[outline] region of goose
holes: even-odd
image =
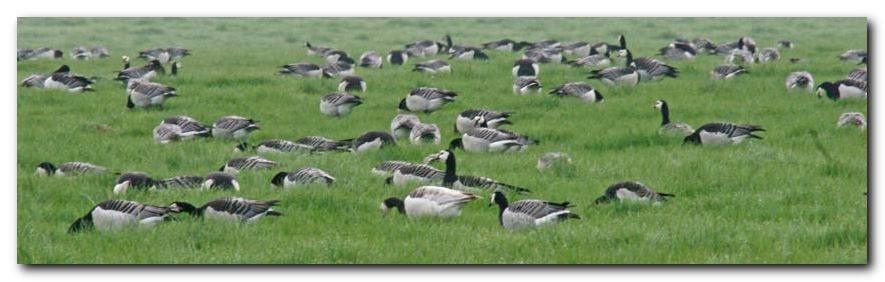
[[[326,95],[321,99],[319,109],[322,114],[332,117],[341,117],[349,115],[353,109],[353,108],[362,104],[362,99],[358,96],[348,94],[344,92],[333,92]]]
[[[383,161],[372,168],[372,173],[379,176],[383,176],[388,177],[392,176],[395,171],[405,166],[412,165],[420,165],[415,163],[405,161],[393,160],[389,160],[387,161]]]
[[[584,82],[569,82],[552,90],[550,94],[560,97],[570,96],[579,97],[582,101],[591,103],[596,102],[603,102],[604,98],[601,93],[590,85]]]
[[[530,92],[540,93],[542,90],[542,86],[540,82],[537,77],[531,76],[522,76],[515,79],[512,89],[515,94],[522,95],[526,94]]]
[[[511,112],[502,112],[486,109],[477,109],[468,109],[460,113],[456,118],[454,126],[456,133],[466,133],[475,128],[482,127],[497,128],[502,125],[509,125],[513,123],[509,119]]]
[[[677,78],[679,73],[678,69],[653,58],[639,58],[634,60],[631,51],[628,49],[623,49],[619,51],[619,56],[626,57],[626,64],[634,68],[639,75],[641,81],[652,80],[659,80],[665,77]]]
[[[535,228],[553,224],[570,219],[581,219],[578,215],[572,213],[567,209],[573,206],[568,202],[557,203],[534,199],[526,199],[510,203],[502,192],[497,191],[492,194],[489,206],[497,204],[499,208],[499,224],[506,229],[515,230],[529,228]]]
[[[390,175],[385,181],[386,184],[398,186],[403,186],[407,184],[418,182],[418,183],[429,184],[434,183],[438,184],[442,183],[447,172],[439,170],[427,164],[419,164],[408,163],[404,164],[388,164],[389,167],[378,168],[376,174],[381,175],[381,172],[390,171]]]
[[[137,107],[144,108],[152,106],[157,106],[161,109],[163,109],[163,104],[166,99],[179,96],[176,92],[175,88],[162,85],[163,84],[149,82],[138,79],[131,79],[128,81],[127,90],[128,97],[126,107],[130,109]]]
[[[232,189],[235,191],[240,191],[240,185],[238,181],[235,176],[228,173],[222,172],[210,172],[205,178],[201,185],[202,189],[217,190],[228,190]]]
[[[766,131],[758,125],[746,124],[720,123],[708,123],[696,129],[692,134],[685,137],[684,144],[694,144],[735,145],[740,143],[747,138],[751,138],[762,139],[762,137],[752,134],[757,131]]]
[[[716,53],[727,55],[731,54],[735,50],[742,50],[750,52],[751,55],[756,53],[756,44],[755,40],[749,37],[740,37],[737,41],[722,45],[716,48]]]
[[[350,64],[354,64],[354,62],[352,58],[350,58],[349,54],[342,50],[329,50],[325,52],[322,55],[328,63],[333,63],[337,62],[342,61],[348,62]]]
[[[778,44],[779,47],[788,48],[792,49],[794,46],[793,42],[789,40],[780,40],[779,39]]]
[[[20,85],[24,87],[44,88],[45,82],[50,76],[51,75],[43,74],[33,74],[23,79]]]
[[[752,52],[745,50],[739,49],[735,49],[730,52],[726,57],[724,61],[726,63],[733,63],[737,61],[749,64],[753,64],[756,60],[754,57]]]
[[[213,220],[234,221],[244,223],[253,223],[265,216],[281,216],[282,214],[271,209],[280,202],[278,200],[262,201],[253,200],[237,197],[224,197],[209,202],[199,208],[185,202],[174,202],[170,207],[176,208],[182,212],[186,212],[195,217],[200,217]]]
[[[561,46],[561,42],[557,40],[553,39],[547,39],[542,41],[534,43],[532,47],[541,48],[556,48]]]
[[[56,166],[49,162],[41,162],[36,168],[36,175],[43,175],[66,176],[74,176],[89,173],[101,173],[108,170],[104,167],[84,162],[66,162]]]
[[[201,176],[186,175],[182,176],[177,176],[168,178],[158,181],[157,186],[161,188],[198,188],[202,187],[203,183],[205,182],[205,178]]]
[[[191,139],[195,137],[207,137],[211,136],[211,130],[203,124],[197,120],[191,117],[182,115],[166,117],[160,124],[165,124],[174,125],[180,128],[179,138],[184,140]]]
[[[669,116],[669,107],[666,101],[662,100],[657,100],[652,107],[659,110],[662,115],[662,119],[661,128],[659,129],[659,133],[664,134],[676,134],[680,135],[685,136],[692,134],[694,130],[691,126],[685,123],[679,122],[671,122]]]
[[[227,139],[233,139],[244,140],[248,138],[248,134],[260,128],[256,120],[237,116],[226,116],[219,119],[212,125],[211,132],[213,137]]]
[[[395,208],[400,213],[412,218],[428,217],[451,218],[460,215],[462,206],[472,201],[479,199],[475,194],[459,191],[443,187],[433,186],[421,186],[410,192],[403,200],[393,197],[387,198],[382,202],[380,207],[384,216],[390,210]]]
[[[266,159],[259,156],[249,156],[247,157],[241,157],[232,159],[224,165],[220,167],[218,171],[227,173],[232,174],[236,174],[242,170],[247,170],[268,169],[280,166],[282,165],[271,160]]]
[[[514,77],[533,76],[535,77],[539,75],[539,66],[537,62],[533,60],[529,59],[520,59],[515,61],[513,65],[512,72]]]
[[[445,89],[429,87],[419,87],[411,91],[406,98],[401,99],[398,109],[406,111],[430,113],[440,109],[447,103],[454,102],[457,95],[455,92]]]
[[[509,51],[513,52],[518,51],[527,46],[532,45],[527,42],[516,42],[510,39],[502,39],[500,40],[488,42],[481,44],[484,49],[488,49],[500,51]]]
[[[17,50],[18,56],[18,61],[34,59],[59,59],[63,58],[63,52],[60,50],[49,48],[43,47],[45,48],[33,49],[28,49],[26,48]]]
[[[421,40],[405,45],[406,50],[410,50],[414,53],[411,55],[424,56],[429,56],[448,52],[446,44],[439,42],[428,40]]]
[[[311,167],[304,167],[291,172],[279,172],[272,178],[271,182],[274,187],[283,188],[290,188],[315,184],[324,184],[329,186],[337,180],[326,172],[320,169]]]
[[[648,187],[642,183],[634,181],[625,181],[610,185],[605,191],[603,195],[594,200],[594,204],[603,204],[614,200],[625,201],[639,201],[659,203],[666,201],[668,197],[673,197],[676,195],[665,193],[658,193],[653,191]]]
[[[548,152],[543,154],[539,157],[536,168],[541,171],[560,166],[571,165],[572,161],[571,157],[567,154],[562,152]]]
[[[786,78],[785,85],[788,90],[799,89],[806,90],[804,91],[812,92],[814,87],[814,80],[812,76],[809,72],[803,71],[796,71],[798,72],[793,72]]]
[[[388,53],[387,60],[391,65],[401,65],[405,64],[408,60],[408,56],[409,56],[406,51],[400,50],[393,50]]]
[[[328,64],[328,65],[322,68],[322,76],[327,78],[341,76],[349,76],[354,75],[354,69],[352,60],[348,61],[349,57],[348,60],[343,60]]]
[[[557,48],[551,48],[547,49],[541,48],[534,48],[532,49],[527,49],[525,53],[521,59],[527,59],[532,60],[536,62],[543,63],[561,63],[565,62],[565,58],[562,55],[561,50]]]
[[[88,78],[71,73],[69,65],[63,65],[44,80],[43,88],[56,89],[62,89],[71,92],[76,92],[95,91],[92,87],[93,81]]]
[[[235,147],[235,151],[240,152],[246,152],[250,148],[254,150],[259,153],[284,153],[296,151],[301,150],[310,150],[303,145],[287,140],[273,139],[262,141],[256,145],[250,147],[248,143],[244,142],[239,144]]]
[[[106,47],[100,46],[94,46],[94,47],[90,49],[91,56],[94,58],[105,58],[110,56],[110,53]]]
[[[840,60],[847,61],[845,60],[850,60],[861,61],[868,56],[867,50],[863,49],[851,49],[838,56]]]
[[[327,47],[321,46],[315,46],[313,45],[308,41],[305,42],[305,47],[307,47],[307,53],[308,55],[317,56],[321,56],[328,51],[333,49]]]
[[[847,125],[852,125],[862,129],[866,128],[867,123],[864,114],[859,112],[847,112],[841,114],[839,118],[837,123],[837,127],[843,127]]]
[[[136,202],[124,200],[107,200],[96,205],[88,212],[71,224],[68,229],[68,233],[75,233],[93,229],[94,228],[100,231],[106,231],[117,230],[129,227],[136,226],[152,227],[158,223],[166,220],[174,213],[182,211],[175,206],[163,207],[158,206],[141,204]]]
[[[307,136],[302,138],[298,139],[294,142],[297,148],[306,149],[312,152],[342,151],[348,151],[350,144],[346,141],[338,141],[323,137],[319,136]],[[261,148],[259,145],[259,150]]]
[[[346,92],[353,91],[366,92],[366,83],[361,76],[344,76],[339,84],[338,89],[339,92]]]
[[[576,43],[569,44],[562,47],[564,53],[568,54],[582,57],[589,56],[592,51],[590,43],[584,42],[574,42]]]
[[[711,54],[716,52],[717,47],[713,42],[706,38],[700,37],[692,40],[692,43],[698,51],[704,51]]]
[[[412,144],[429,143],[435,144],[439,144],[441,139],[441,133],[439,127],[435,124],[430,124],[418,123],[417,125],[413,126],[410,135],[409,139]]]
[[[129,172],[121,174],[116,180],[113,190],[113,194],[120,194],[128,192],[131,189],[156,189],[157,182],[147,174],[143,172]]]
[[[323,69],[318,65],[311,63],[295,63],[282,66],[278,73],[285,75],[290,75],[306,77],[319,77],[323,76]]]
[[[72,58],[79,60],[87,60],[91,58],[92,54],[87,48],[82,46],[78,46],[78,47],[73,48],[71,52]]]
[[[158,143],[162,144],[166,144],[177,141],[181,138],[182,131],[180,127],[176,125],[161,123],[153,129],[153,134],[154,140]]]
[[[130,57],[125,55],[121,57],[123,62],[123,66],[122,68],[123,70],[127,69],[131,67],[130,62]]]
[[[446,168],[442,178],[442,186],[455,189],[460,191],[473,192],[478,192],[482,190],[503,191],[512,191],[524,194],[531,192],[528,189],[514,186],[509,184],[502,183],[490,178],[481,176],[457,175],[456,166],[457,162],[454,153],[450,148],[431,155],[424,159],[424,163],[432,163],[436,161],[443,161]]]
[[[124,69],[118,72],[117,76],[115,80],[121,81],[126,85],[130,79],[135,79],[150,80],[158,74],[165,74],[165,69],[162,65],[158,60],[152,60],[147,64],[141,67],[128,67],[128,57],[124,57],[125,64]]]
[[[440,72],[444,72],[449,73],[452,71],[451,67],[447,62],[439,60],[431,60],[416,64],[412,71],[429,73],[434,74]]]
[[[417,116],[409,114],[398,114],[392,119],[390,127],[391,131],[391,135],[395,136],[397,138],[401,138],[410,136],[413,127],[421,123],[420,119]]]
[[[573,61],[567,61],[567,63],[574,67],[586,66],[595,67],[602,67],[610,65],[611,61],[609,53],[605,53],[603,54],[596,54],[585,56]]]
[[[352,151],[357,152],[361,152],[383,148],[389,146],[395,146],[396,142],[395,138],[391,135],[385,132],[374,131],[370,131],[354,139],[347,140],[343,140],[343,142],[348,142]]]
[[[780,58],[780,54],[778,50],[775,48],[763,48],[758,52],[757,57],[757,61],[760,62],[767,62],[777,60]]]
[[[852,80],[856,80],[860,81],[867,82],[867,69],[863,68],[856,68],[849,72],[849,73],[846,78]]]
[[[523,151],[530,145],[540,143],[536,140],[530,139],[529,137],[510,132],[504,130],[488,128],[475,128],[463,134],[462,138],[453,139],[450,143],[448,148],[462,148],[467,151],[472,152],[519,152]]]
[[[375,51],[367,51],[362,54],[359,58],[360,63],[360,67],[369,68],[383,68],[383,60],[380,54]]]
[[[741,66],[736,65],[732,64],[724,64],[716,67],[710,72],[711,79],[716,80],[731,79],[739,75],[746,74],[748,71]]]
[[[140,52],[138,57],[148,60],[157,60],[162,63],[166,63],[176,59],[191,55],[190,51],[185,48],[170,47],[168,48],[158,48],[150,50],[142,51]]]
[[[867,83],[863,81],[847,79],[844,79],[833,82],[824,82],[816,87],[818,98],[825,96],[833,100],[848,99],[867,99]]]
[[[592,70],[587,78],[592,79],[598,79],[605,84],[609,86],[620,85],[629,85],[636,86],[640,81],[640,75],[636,68],[634,68],[628,61],[624,67],[611,67],[600,70]]]
[[[673,60],[687,60],[694,59],[698,52],[696,48],[692,46],[692,43],[679,41],[675,41],[660,49],[659,50],[659,54]]]
[[[452,52],[449,59],[472,60],[487,60],[489,59],[488,55],[484,53],[481,49],[475,47],[467,46],[459,49],[453,52]]]

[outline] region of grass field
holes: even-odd
[[[792,71],[809,70],[818,82],[842,79],[856,65],[835,59],[843,50],[867,47],[867,23],[865,18],[532,18],[528,19],[486,18],[418,19],[400,18],[229,18],[131,18],[20,18],[17,47],[55,47],[65,51],[65,59],[18,62],[18,81],[33,73],[49,73],[64,62],[77,74],[101,76],[94,93],[77,94],[41,89],[17,88],[18,203],[17,258],[23,264],[131,263],[136,264],[292,263],[447,264],[681,264],[864,264],[868,262],[867,131],[834,127],[839,114],[850,111],[867,112],[867,101],[832,101],[784,89],[784,78]],[[410,220],[401,216],[380,216],[379,202],[390,196],[404,197],[413,187],[389,187],[369,170],[380,161],[394,159],[417,161],[445,146],[407,144],[366,154],[265,155],[286,165],[287,170],[314,165],[339,178],[335,186],[282,191],[270,188],[270,179],[278,170],[240,172],[241,192],[181,190],[112,194],[114,174],[61,178],[36,177],[33,170],[39,162],[87,161],[118,171],[145,171],[158,178],[189,174],[205,175],[239,154],[231,150],[236,142],[208,139],[162,145],[154,142],[150,132],[164,117],[185,113],[209,125],[220,116],[235,114],[260,120],[262,128],[250,137],[251,143],[273,138],[294,140],[312,134],[343,140],[371,130],[387,131],[399,100],[419,85],[441,87],[459,92],[458,101],[420,119],[442,127],[444,144],[456,136],[450,131],[456,114],[470,107],[515,111],[510,129],[542,141],[520,154],[477,154],[458,151],[459,173],[487,176],[534,190],[529,196],[508,195],[511,200],[528,198],[573,202],[582,219],[539,230],[509,232],[498,226],[497,207],[488,207],[486,199],[465,206],[462,216],[449,220]],[[608,87],[590,80],[607,98],[601,105],[541,95],[516,96],[511,93],[511,65],[522,53],[489,52],[491,61],[452,61],[453,74],[434,76],[411,72],[411,65],[356,71],[369,83],[364,104],[347,117],[333,120],[318,113],[319,97],[337,89],[338,79],[303,79],[273,75],[281,64],[308,61],[322,64],[322,58],[307,56],[304,41],[346,50],[355,57],[367,50],[387,51],[419,39],[438,40],[448,32],[457,44],[475,45],[497,39],[615,42],[618,34],[625,34],[635,56],[652,56],[673,38],[706,36],[719,45],[745,35],[754,37],[761,47],[773,47],[780,38],[794,41],[795,49],[781,49],[783,58],[800,57],[805,61],[794,65],[786,60],[750,66],[750,74],[730,81],[710,81],[708,72],[722,61],[722,56],[702,55],[695,60],[669,62],[680,69],[681,77],[632,87]],[[119,198],[160,205],[179,200],[200,204],[231,194],[252,199],[280,199],[283,216],[244,226],[184,218],[153,229],[67,235],[67,226],[102,200]],[[111,79],[124,54],[134,58],[140,50],[171,46],[188,47],[194,54],[184,58],[181,75],[160,77],[157,81],[177,88],[181,97],[166,101],[165,110],[127,110],[125,90]],[[682,139],[657,135],[661,114],[650,107],[656,99],[667,99],[674,120],[697,126],[716,121],[759,124],[768,130],[758,139],[730,147],[682,146]],[[610,184],[625,180],[641,181],[658,191],[674,193],[678,196],[661,206],[614,204],[593,207],[592,202]],[[563,65],[542,65],[540,79],[547,90],[569,81],[586,81],[586,71]],[[575,161],[573,170],[540,173],[535,168],[538,156],[547,151],[567,151]],[[69,59],[71,47],[104,45],[113,53],[111,59],[84,61]],[[834,157],[830,163],[815,147],[810,131],[817,131],[825,149]],[[111,126],[107,132],[95,130],[95,124]]]

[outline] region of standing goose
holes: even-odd
[[[339,84],[338,89],[339,92],[348,92],[352,91],[365,92],[366,90],[366,83],[361,76],[344,76]]]
[[[344,142],[348,142],[352,151],[357,152],[362,152],[372,150],[380,149],[389,146],[395,146],[396,142],[395,138],[391,135],[385,132],[372,131],[364,134],[354,139],[346,140],[341,141]]]
[[[404,200],[393,197],[384,200],[381,205],[382,214],[386,214],[391,209],[396,209],[402,214],[406,215],[411,218],[426,217],[450,218],[460,215],[461,206],[480,198],[476,195],[438,186],[421,186],[410,192]]]
[[[847,61],[845,60],[850,60],[861,61],[868,56],[867,50],[861,49],[851,49],[838,56],[840,60]]]
[[[538,160],[536,168],[540,171],[546,170],[554,167],[570,165],[572,161],[571,157],[567,154],[562,152],[548,152],[541,155]]]
[[[113,193],[116,194],[126,193],[131,189],[155,189],[157,185],[157,181],[153,179],[147,174],[143,172],[128,172],[122,174],[116,179],[114,188],[113,189]]]
[[[680,135],[685,136],[692,134],[694,130],[691,126],[685,123],[679,122],[671,122],[669,116],[669,107],[666,101],[662,100],[657,100],[652,107],[661,111],[662,119],[661,128],[659,129],[659,133],[666,134],[676,134]]]
[[[278,204],[279,200],[261,201],[252,200],[236,197],[226,197],[211,201],[199,208],[185,202],[175,202],[170,206],[180,210],[182,212],[186,212],[195,217],[201,217],[209,219],[235,221],[243,223],[253,223],[265,216],[281,216],[282,214],[272,210],[272,207]]]
[[[353,61],[345,58],[349,60],[343,60],[331,63],[326,66],[322,68],[322,76],[327,78],[341,76],[347,76],[354,75]]]
[[[512,87],[515,94],[522,95],[532,92],[539,93],[542,91],[542,86],[540,82],[537,77],[531,76],[520,76],[522,77],[517,77]]]
[[[446,167],[442,180],[442,186],[455,189],[461,191],[474,192],[478,192],[482,190],[490,190],[494,191],[499,190],[512,191],[520,193],[529,193],[531,190],[499,182],[491,178],[480,176],[458,175],[456,169],[456,162],[454,152],[450,149],[446,149],[434,154],[429,155],[424,161],[426,163],[431,163],[435,161],[443,161]]]
[[[68,162],[62,163],[57,167],[53,164],[49,162],[42,162],[36,167],[36,175],[72,176],[88,173],[102,173],[108,170],[104,167],[84,162]]]
[[[63,89],[72,92],[94,91],[92,86],[93,81],[88,78],[71,73],[68,65],[62,65],[62,66],[45,79],[43,87],[53,89]]]
[[[533,60],[529,59],[520,59],[515,61],[513,65],[512,72],[513,76],[516,77],[530,76],[537,77],[539,74],[539,66],[537,62]]]
[[[391,133],[394,137],[398,138],[409,137],[411,133],[413,127],[421,123],[420,119],[417,116],[409,114],[398,114],[392,119],[390,127]]]
[[[710,71],[711,79],[716,80],[723,80],[731,79],[739,75],[749,72],[741,66],[732,64],[724,64],[716,67]]]
[[[434,124],[430,124],[418,123],[417,125],[413,126],[410,135],[409,139],[412,144],[429,143],[435,144],[439,144],[441,140],[441,134],[440,130],[438,126]]]
[[[708,123],[695,130],[692,134],[685,137],[684,144],[694,144],[735,145],[740,143],[747,138],[751,138],[762,139],[762,137],[752,134],[757,131],[766,131],[758,125],[746,124],[720,123]]]
[[[127,87],[127,108],[131,109],[135,107],[146,108],[150,106],[157,106],[161,109],[163,109],[163,104],[166,99],[178,96],[175,88],[162,85],[163,84],[149,82],[137,79],[129,79]]]
[[[847,125],[852,125],[861,129],[866,128],[867,123],[863,113],[857,112],[847,112],[841,114],[839,118],[837,123],[837,127],[843,127]]]
[[[763,48],[758,52],[757,57],[758,57],[757,61],[761,63],[762,62],[767,62],[777,60],[780,58],[780,54],[778,50],[775,48]]]
[[[238,116],[226,116],[217,120],[212,126],[211,132],[213,137],[227,139],[246,140],[250,132],[260,129],[259,125],[257,123],[258,121]]]
[[[124,69],[119,72],[114,80],[122,81],[126,85],[130,79],[138,79],[149,80],[159,74],[165,74],[165,69],[162,65],[158,60],[153,60],[149,62],[145,65],[141,67],[127,67],[129,63],[128,58],[124,56],[124,63],[125,61]]]
[[[533,199],[520,200],[510,204],[502,192],[497,191],[492,194],[489,206],[497,204],[499,208],[499,224],[506,229],[515,230],[529,228],[535,228],[557,223],[569,219],[581,219],[578,215],[572,213],[567,209],[571,207],[569,202],[557,203]]]
[[[360,55],[359,59],[360,63],[360,67],[369,68],[383,68],[383,60],[380,54],[374,51],[368,51]]]
[[[611,61],[609,53],[605,53],[603,54],[596,54],[585,56],[573,61],[567,61],[567,63],[574,67],[584,66],[597,67],[602,67],[610,65]]]
[[[449,73],[452,71],[451,67],[447,62],[440,60],[430,60],[420,63],[418,63],[414,66],[413,71],[429,73],[434,74],[440,72],[444,72]]]
[[[461,147],[465,150],[471,152],[519,152],[523,151],[530,145],[540,143],[537,141],[529,138],[529,137],[498,129],[486,128],[475,128],[463,134],[462,138],[458,138],[451,141],[449,147],[454,148]]]
[[[236,177],[230,174],[222,172],[210,172],[205,178],[201,185],[202,189],[215,190],[229,190],[240,191],[240,185]]]
[[[653,58],[639,58],[634,60],[631,51],[628,49],[619,50],[619,56],[626,57],[626,64],[634,68],[638,73],[640,77],[640,80],[659,80],[665,77],[669,77],[676,78],[679,73],[677,69]]]
[[[161,180],[157,182],[158,187],[165,188],[200,188],[204,182],[205,178],[201,176],[186,175],[184,176],[177,176]]]
[[[323,76],[323,68],[318,65],[311,63],[295,63],[282,66],[278,73],[285,75],[290,75],[306,77],[319,77]]]
[[[790,74],[786,79],[785,85],[788,90],[799,89],[806,90],[804,91],[812,92],[814,87],[814,80],[812,76],[809,72],[803,71],[798,71]]]
[[[153,129],[153,137],[155,141],[161,144],[166,144],[177,141],[181,139],[182,131],[180,127],[176,125],[161,123]]]
[[[454,102],[457,95],[455,92],[445,89],[429,87],[420,87],[411,91],[407,97],[401,100],[398,108],[405,111],[430,113],[439,109],[449,102]]]
[[[556,88],[549,93],[559,97],[572,96],[577,97],[586,102],[603,102],[604,98],[601,93],[590,85],[584,82],[570,82]]]
[[[863,81],[847,79],[844,79],[833,82],[824,82],[817,86],[817,94],[819,98],[825,96],[833,100],[848,99],[867,99],[867,83]]]
[[[266,159],[259,156],[250,156],[248,157],[241,157],[232,159],[225,164],[217,170],[219,171],[232,174],[236,174],[242,170],[247,170],[268,169],[280,166],[282,165],[271,160]]]
[[[279,172],[272,178],[271,183],[274,187],[283,188],[289,188],[302,186],[306,186],[314,184],[324,184],[328,186],[332,184],[336,179],[321,169],[310,167],[304,167],[306,168],[301,168],[292,172]]]
[[[85,231],[94,228],[103,231],[116,230],[134,226],[140,226],[151,227],[158,223],[166,220],[173,213],[180,212],[180,209],[174,206],[164,207],[142,204],[135,202],[123,200],[109,200],[100,203],[92,208],[88,213],[71,224],[68,229],[68,233],[73,233]]]
[[[673,197],[676,195],[664,193],[657,193],[653,191],[645,185],[639,182],[633,181],[626,181],[622,182],[616,183],[608,187],[603,195],[595,199],[594,204],[600,204],[607,203],[613,200],[626,201],[642,201],[658,203],[666,201],[668,197]]]
[[[497,128],[502,125],[508,125],[513,123],[508,119],[512,113],[510,112],[501,112],[485,109],[469,109],[462,112],[456,117],[455,126],[455,131],[458,133],[466,133],[475,128],[480,127]]]
[[[856,80],[860,81],[867,82],[867,69],[863,68],[856,68],[849,72],[849,73],[846,78],[852,80]]]
[[[322,98],[319,107],[322,114],[332,117],[341,117],[349,115],[353,109],[353,108],[362,104],[362,99],[358,96],[348,94],[344,92],[334,92],[326,95]]]
[[[181,115],[165,118],[160,124],[165,124],[174,125],[179,127],[181,131],[179,135],[180,139],[190,139],[196,137],[207,137],[211,136],[211,131],[203,124],[192,117]]]
[[[392,65],[401,65],[405,64],[408,60],[408,53],[402,50],[393,50],[388,53],[387,58],[388,63]]]

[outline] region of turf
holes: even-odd
[[[867,21],[862,18],[299,18],[19,18],[17,47],[56,47],[66,52],[64,60],[36,60],[17,63],[18,81],[33,73],[47,73],[64,63],[80,74],[101,77],[93,93],[77,94],[41,89],[17,88],[18,263],[26,264],[211,264],[215,263],[270,264],[525,264],[864,264],[868,262],[867,131],[834,126],[840,113],[851,111],[867,113],[867,101],[834,101],[784,89],[784,79],[791,71],[809,70],[818,82],[842,79],[856,65],[835,59],[843,50],[867,47]],[[486,154],[457,152],[460,173],[485,176],[532,189],[531,195],[508,194],[511,200],[529,198],[572,202],[582,219],[539,230],[512,232],[498,226],[497,208],[487,206],[488,197],[464,207],[462,216],[449,220],[412,220],[396,215],[382,217],[377,207],[384,197],[406,195],[413,187],[389,187],[369,170],[380,161],[394,159],[417,161],[445,145],[408,145],[362,154],[269,154],[265,157],[284,163],[286,171],[309,165],[320,168],[339,178],[335,186],[287,190],[272,189],[269,180],[279,170],[242,172],[239,176],[243,189],[238,192],[184,190],[135,192],[113,195],[114,174],[61,178],[36,177],[33,170],[40,161],[84,161],[109,167],[113,171],[144,171],[158,178],[211,172],[236,155],[233,141],[207,139],[163,145],[154,142],[150,132],[164,117],[185,113],[209,125],[220,116],[235,114],[260,120],[262,128],[250,137],[251,143],[273,138],[293,140],[310,134],[345,140],[371,130],[387,131],[399,100],[416,86],[442,87],[459,92],[458,101],[420,119],[442,127],[444,143],[457,136],[450,130],[456,114],[470,107],[514,111],[511,129],[542,141],[519,154]],[[412,58],[406,66],[356,70],[369,83],[363,104],[346,118],[327,118],[318,112],[319,97],[337,88],[337,79],[303,79],[274,75],[279,65],[305,61],[321,63],[323,58],[307,56],[303,41],[346,50],[356,58],[365,50],[387,51],[419,39],[438,40],[448,32],[457,44],[475,45],[497,39],[615,42],[618,34],[625,34],[636,57],[652,56],[673,38],[705,36],[720,45],[746,35],[754,37],[761,47],[773,47],[780,38],[794,41],[795,49],[781,49],[783,60],[749,66],[750,74],[730,81],[710,81],[708,72],[722,61],[722,56],[702,55],[695,60],[669,62],[681,71],[680,77],[632,87],[607,87],[590,80],[607,98],[601,105],[544,95],[514,96],[510,66],[520,53],[490,52],[491,61],[452,61],[453,74],[434,76],[411,72]],[[184,218],[152,229],[66,234],[67,226],[102,200],[119,198],[160,205],[177,200],[201,204],[216,198],[235,195],[252,199],[279,199],[281,216],[245,226]],[[163,110],[127,110],[124,88],[111,80],[123,54],[135,57],[140,50],[178,45],[192,50],[179,75],[159,77],[157,81],[177,88],[181,96],[167,101]],[[658,135],[661,114],[650,107],[656,99],[667,99],[673,119],[696,126],[717,121],[758,124],[767,129],[759,139],[728,147],[683,146],[681,138]],[[627,204],[591,205],[609,184],[632,179],[677,196],[661,206]],[[561,65],[542,65],[540,79],[546,90],[570,81],[585,81],[588,70]],[[566,151],[574,160],[573,167],[553,172],[537,172],[536,158],[548,151]],[[109,60],[76,61],[69,58],[71,47],[104,45],[113,53]],[[815,130],[831,161],[818,150],[809,132]],[[790,57],[804,58],[799,64],[787,62]]]

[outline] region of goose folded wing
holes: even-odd
[[[414,190],[409,195],[409,197],[426,199],[440,204],[461,203],[467,202],[477,198],[475,195],[445,188],[440,187],[424,186]]]
[[[536,219],[542,218],[550,214],[561,211],[565,210],[567,206],[563,204],[559,204],[538,200],[522,200],[516,202],[512,204],[509,208],[512,212],[525,214],[530,216]]]

